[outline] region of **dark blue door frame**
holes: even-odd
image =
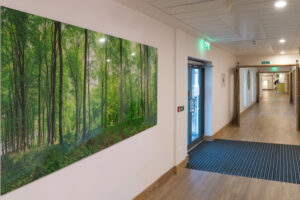
[[[203,140],[204,136],[204,75],[205,71],[203,67],[191,64],[189,64],[188,69],[188,125],[187,136],[188,149],[190,149],[196,145],[201,141]]]

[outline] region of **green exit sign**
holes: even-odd
[[[270,61],[262,61],[261,64],[266,65],[270,64]]]
[[[206,50],[210,50],[210,43],[207,41],[205,41],[204,44],[205,44],[205,48]]]

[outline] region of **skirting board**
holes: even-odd
[[[220,129],[214,134],[212,135],[214,136],[204,136],[204,140],[207,141],[214,141],[217,137],[219,134],[220,134],[229,127],[232,123],[232,121],[230,121],[230,122],[225,125],[225,126]]]
[[[240,112],[240,116],[244,115],[246,112],[250,110],[250,108],[252,108],[256,103],[257,102],[253,102],[250,106],[245,109],[241,114]]]
[[[186,165],[187,165],[189,161],[189,157],[187,155],[186,158],[176,166],[176,174],[180,173],[182,170],[183,169],[184,169]]]
[[[186,158],[180,163],[176,166],[175,166],[170,169],[159,178],[153,183],[143,191],[134,198],[133,200],[146,200],[152,192],[156,189],[160,187],[166,182],[174,175],[178,174],[184,167],[185,169],[186,164],[187,164],[189,159],[187,155]]]
[[[232,124],[232,121],[231,121],[228,123],[214,134],[212,135],[214,136],[204,136],[204,140],[207,141],[211,141],[215,140],[220,133],[221,133],[226,129]],[[256,103],[257,102],[253,102],[250,106],[241,113],[240,112],[240,116],[241,116],[251,109]]]

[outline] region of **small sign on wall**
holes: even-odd
[[[225,88],[226,84],[226,77],[225,73],[221,73],[221,87],[224,88]]]
[[[184,106],[178,106],[177,108],[177,112],[183,112],[184,110]]]
[[[270,64],[270,61],[262,61],[261,63],[262,65],[266,65]]]

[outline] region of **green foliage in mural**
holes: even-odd
[[[25,13],[2,7],[1,12],[1,141],[2,145],[1,168],[1,193],[3,194],[35,180],[125,139],[157,124],[157,49],[149,46],[114,37]]]

